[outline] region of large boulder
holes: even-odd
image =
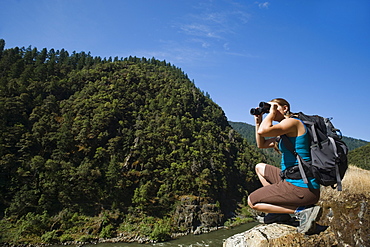
[[[345,191],[339,192],[330,188],[326,188],[322,190],[322,196],[319,204],[323,210],[322,216],[318,222],[319,228],[316,234],[309,236],[302,234],[296,232],[296,227],[280,224],[260,225],[246,232],[235,235],[227,239],[224,243],[224,247],[265,246],[362,246],[370,246],[370,215],[369,204],[370,194],[367,190],[366,194],[362,192],[350,193]]]
[[[300,247],[325,246],[337,246],[338,243],[335,236],[334,232],[329,228],[317,235],[313,235],[309,236],[297,232],[296,227],[288,225],[282,224],[275,224],[263,225],[259,225],[247,231],[233,236],[225,240],[222,247],[257,247],[280,246],[295,246]]]

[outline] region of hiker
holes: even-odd
[[[287,222],[291,221],[291,215],[293,215],[301,222],[297,228],[298,232],[309,234],[315,230],[316,226],[315,221],[320,217],[321,211],[321,207],[313,205],[320,199],[320,187],[315,178],[308,177],[308,184],[304,183],[303,179],[282,179],[280,175],[281,171],[294,166],[298,164],[297,158],[284,145],[281,141],[278,143],[278,137],[285,134],[292,141],[295,146],[296,152],[305,160],[310,161],[310,145],[307,127],[298,119],[294,117],[290,110],[290,105],[285,99],[277,98],[266,104],[269,108],[264,112],[268,112],[267,116],[263,119],[262,117],[263,113],[258,112],[255,116],[256,134],[256,140],[258,148],[277,148],[282,152],[281,169],[274,166],[262,163],[257,164],[255,168],[257,175],[263,186],[250,194],[248,198],[248,203],[251,208],[268,214],[262,218],[262,223]],[[273,125],[273,121],[279,122]]]

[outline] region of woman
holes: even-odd
[[[310,234],[315,230],[316,226],[315,221],[320,217],[321,209],[319,206],[312,206],[320,199],[320,185],[316,182],[314,178],[308,178],[309,182],[305,184],[302,179],[288,179],[282,180],[280,176],[280,171],[298,164],[296,157],[287,149],[281,141],[278,146],[282,154],[281,169],[267,164],[261,163],[257,164],[255,168],[257,175],[263,186],[249,195],[248,200],[249,207],[269,214],[263,218],[263,223],[283,222],[291,220],[290,214],[294,214],[301,223],[297,228],[298,232]],[[268,115],[262,120],[262,115],[255,115],[256,133],[256,140],[259,148],[274,148],[278,137],[285,134],[293,143],[298,154],[307,161],[311,160],[310,154],[309,137],[307,131],[306,126],[290,112],[290,104],[284,99],[278,98],[269,102],[270,108]],[[273,121],[280,123],[273,125]],[[274,138],[265,138],[267,137],[276,137]]]

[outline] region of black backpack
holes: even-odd
[[[286,135],[281,136],[285,147],[293,153],[297,157],[298,165],[287,169],[281,173],[281,178],[303,179],[305,183],[308,183],[307,177],[312,177],[316,178],[317,182],[322,185],[335,187],[336,183],[338,191],[342,191],[342,184],[341,182],[348,167],[347,160],[348,147],[342,140],[342,135],[340,131],[334,127],[330,120],[330,119],[315,115],[311,116],[299,112],[297,116],[292,116],[301,120],[306,125],[310,139],[311,163],[304,160],[297,154],[293,145]]]

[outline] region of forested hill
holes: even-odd
[[[364,169],[370,170],[370,143],[368,143],[368,144],[354,150],[350,151],[349,156],[349,163],[357,166]]]
[[[198,216],[188,225],[180,225],[182,217],[174,218],[174,212],[187,198],[199,202],[208,203],[222,217],[210,224],[220,225],[235,212],[238,203],[244,202],[255,180],[251,167],[262,159],[261,155],[248,145],[244,138],[231,128],[222,109],[200,91],[180,69],[164,61],[132,57],[122,59],[93,57],[88,53],[69,53],[64,50],[25,48],[4,49],[5,40],[0,40],[0,194],[0,240],[19,243],[39,241],[53,243],[80,239],[87,240],[102,237],[113,237],[123,232],[148,235],[155,240],[167,239],[172,232],[187,232],[208,223]],[[199,214],[199,207],[194,207],[194,215]]]

